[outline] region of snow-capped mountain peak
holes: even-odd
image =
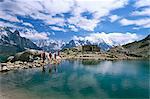
[[[14,48],[19,47],[17,48],[22,50],[27,48],[32,49],[41,49],[35,45],[32,41],[26,38],[20,36],[20,34],[18,30],[15,30],[13,33],[12,30],[10,28],[6,27],[0,27],[0,46],[3,46],[4,48],[4,46],[9,48],[9,46],[14,46],[16,47]]]
[[[66,48],[70,48],[79,46],[88,45],[97,45],[103,50],[107,50],[112,47],[111,42],[106,40],[106,42],[102,39],[98,39],[94,41],[87,40],[83,39],[82,40],[80,39],[76,39],[72,40],[66,44],[66,45],[62,47],[63,49]]]
[[[61,50],[62,45],[66,44],[65,43],[64,41],[58,40],[59,41],[53,40],[40,40],[33,42],[38,46],[44,50],[50,52],[48,51],[52,51]]]

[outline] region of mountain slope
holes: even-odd
[[[128,55],[136,56],[143,57],[147,57],[145,58],[150,57],[150,50],[149,52],[150,48],[150,35],[147,36],[147,37],[139,41],[137,41],[130,43],[120,46],[117,46],[110,49],[109,52],[114,53],[118,54],[116,53],[122,53]]]
[[[150,56],[150,51],[149,53],[150,49],[150,35],[147,36],[147,37],[142,40],[133,42],[122,46],[130,52],[128,53],[130,53],[143,56],[148,56],[146,55]]]

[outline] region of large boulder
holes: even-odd
[[[28,62],[32,62],[36,59],[40,59],[39,58],[41,54],[41,51],[35,50],[26,50],[26,51],[18,53],[13,57],[15,58],[11,58],[11,62],[19,61]]]

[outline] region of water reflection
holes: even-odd
[[[42,67],[44,68],[44,72],[47,71],[51,74],[52,72],[57,73],[58,72],[58,68],[59,64],[53,64],[55,65],[49,64],[48,63],[47,67]],[[42,69],[42,71],[43,71],[43,70]]]
[[[83,60],[85,59],[81,60],[82,65],[86,65],[84,66],[88,65],[92,65],[90,66],[97,65],[100,63],[100,60]]]
[[[53,72],[52,71],[52,65],[51,64],[47,65],[49,66],[49,73]]]
[[[76,67],[80,68],[84,68],[86,70],[90,71],[92,73],[99,73],[103,74],[116,75],[124,74],[131,75],[136,75],[139,71],[141,67],[138,66],[141,65],[136,63],[136,65],[134,62],[126,61],[107,61],[91,60],[80,60],[80,62],[76,62],[74,65],[76,69]],[[82,66],[81,64],[82,62]]]
[[[45,70],[45,67],[43,65],[42,67],[42,71],[44,74]]]

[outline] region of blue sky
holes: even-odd
[[[120,40],[123,39],[123,43],[130,41],[138,40],[150,34],[150,0],[0,0],[0,26],[5,26],[12,27],[21,31],[21,35],[28,38],[32,40],[59,40],[68,41],[75,38],[77,39],[87,37],[92,37],[88,39],[94,39],[92,40],[99,39],[97,38],[103,36],[106,38],[116,38]],[[91,36],[94,35],[96,34],[96,36]]]

